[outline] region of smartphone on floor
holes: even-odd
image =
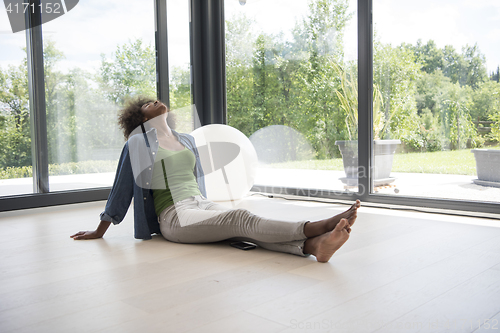
[[[254,244],[249,242],[241,241],[237,241],[239,242],[234,242],[230,243],[231,246],[242,250],[248,250],[255,249],[257,246]]]

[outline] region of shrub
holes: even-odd
[[[490,139],[497,142],[498,143],[500,143],[500,110],[495,110],[496,112],[490,114],[489,117],[490,121],[494,121],[491,125],[491,132],[489,136],[489,140]]]
[[[31,177],[32,177],[32,167],[30,166],[23,166],[19,167],[6,167],[5,169],[1,168],[0,169],[0,179],[26,178]]]
[[[96,161],[89,161],[73,162],[57,164],[49,164],[49,175],[52,176],[60,175],[83,174],[110,172],[114,172],[118,161],[101,160]],[[21,167],[14,167],[0,168],[0,179],[4,179],[23,178],[32,177],[32,166],[23,166]]]

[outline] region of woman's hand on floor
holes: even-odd
[[[111,222],[105,221],[101,221],[96,230],[94,231],[81,231],[76,234],[69,236],[75,240],[95,239],[102,238],[109,226],[110,226]]]
[[[102,238],[102,235],[100,235],[96,232],[98,231],[81,231],[69,237],[74,238],[72,239],[76,240],[95,239]]]

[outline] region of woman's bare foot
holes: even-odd
[[[350,231],[348,219],[342,218],[333,230],[322,235],[316,237],[310,238],[305,241],[304,248],[304,253],[308,253],[314,255],[318,261],[323,263],[328,262],[335,252],[348,240]]]
[[[340,221],[343,218],[347,219],[350,227],[353,225],[357,217],[357,209],[360,208],[361,203],[359,199],[356,200],[356,201],[349,209],[342,213],[332,217],[326,220],[329,220],[330,228],[329,230],[333,230],[335,227]]]
[[[339,222],[343,218],[347,219],[349,228],[353,225],[357,218],[357,210],[360,206],[360,200],[356,200],[356,201],[349,209],[344,212],[329,218],[322,220],[314,222],[309,222],[305,224],[304,228],[304,232],[307,237],[313,237],[318,236],[333,230]]]

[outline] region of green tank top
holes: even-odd
[[[156,215],[159,216],[163,210],[178,201],[183,200],[191,196],[201,195],[194,173],[194,169],[196,161],[194,154],[189,149],[185,148],[179,151],[172,151],[159,147],[156,155],[152,180],[153,196]]]

